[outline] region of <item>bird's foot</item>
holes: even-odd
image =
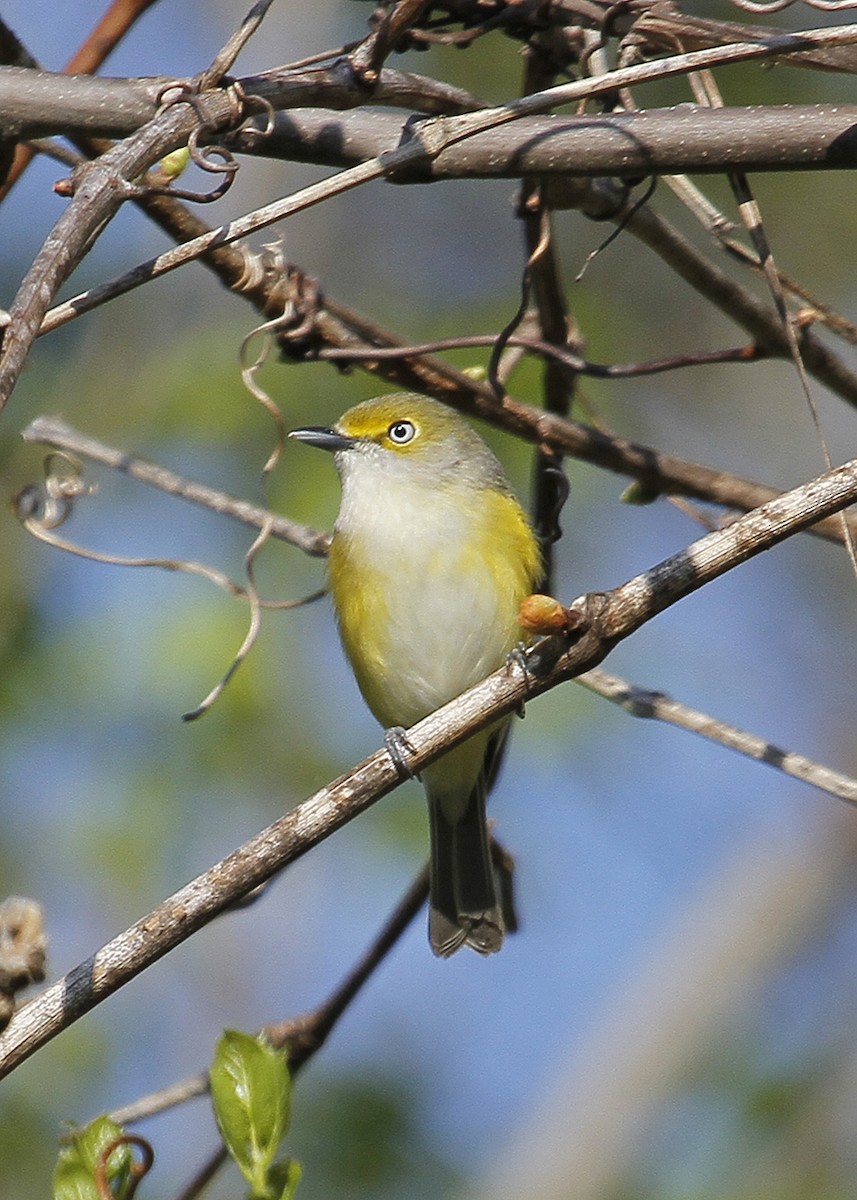
[[[401,726],[388,727],[384,732],[384,741],[385,747],[398,772],[403,778],[412,779],[419,779],[418,773],[411,768],[408,762],[408,758],[415,753],[415,749],[408,739],[405,728]]]

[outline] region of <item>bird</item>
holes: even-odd
[[[519,604],[533,591],[542,568],[538,541],[495,455],[469,424],[441,402],[418,394],[394,393],[363,401],[350,409],[331,427],[295,428],[289,436],[332,453],[341,483],[341,500],[329,551],[328,583],[342,644],[366,703],[386,732],[384,741],[397,763],[406,744],[404,730],[500,668],[525,638],[518,621]],[[486,800],[510,718],[505,718],[460,744],[420,772],[429,810],[430,862],[429,942],[435,955],[446,958],[465,944],[485,956],[501,949],[506,931],[492,861],[486,815]]]

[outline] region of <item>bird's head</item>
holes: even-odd
[[[493,454],[471,427],[446,406],[434,400],[411,393],[396,393],[365,401],[348,410],[332,427],[311,427],[293,430],[290,436],[311,445],[333,452],[339,472],[345,479],[359,463],[376,468],[391,477],[405,477],[438,483],[452,479],[478,487],[507,488],[502,470]]]

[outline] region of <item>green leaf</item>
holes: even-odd
[[[122,1128],[105,1115],[93,1120],[87,1127],[71,1131],[69,1143],[61,1148],[53,1178],[54,1200],[98,1200],[97,1173],[106,1148],[124,1134]],[[112,1152],[107,1163],[106,1177],[111,1186],[114,1196],[121,1199],[127,1187],[132,1165],[132,1153],[126,1145],[120,1145]]]
[[[289,1124],[291,1083],[285,1053],[270,1046],[265,1039],[228,1029],[219,1040],[210,1074],[211,1095],[215,1116],[226,1146],[254,1193],[261,1196],[271,1195],[268,1176],[278,1146]]]
[[[275,1200],[293,1200],[298,1185],[302,1176],[302,1169],[296,1160],[289,1158],[273,1164],[269,1173],[269,1185]]]
[[[53,1175],[53,1192],[54,1200],[98,1200],[96,1183],[91,1173],[78,1162],[71,1162],[64,1159],[62,1150]]]
[[[652,503],[663,495],[663,491],[653,482],[640,480],[635,480],[620,494],[620,502],[631,505],[644,506]]]
[[[160,164],[161,169],[170,181],[181,175],[186,168],[190,160],[190,152],[188,147],[181,147],[171,152],[161,159]]]

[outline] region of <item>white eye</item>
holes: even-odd
[[[415,426],[409,421],[403,419],[392,424],[388,430],[388,436],[391,441],[398,445],[402,445],[406,444],[412,440],[416,433]]]

